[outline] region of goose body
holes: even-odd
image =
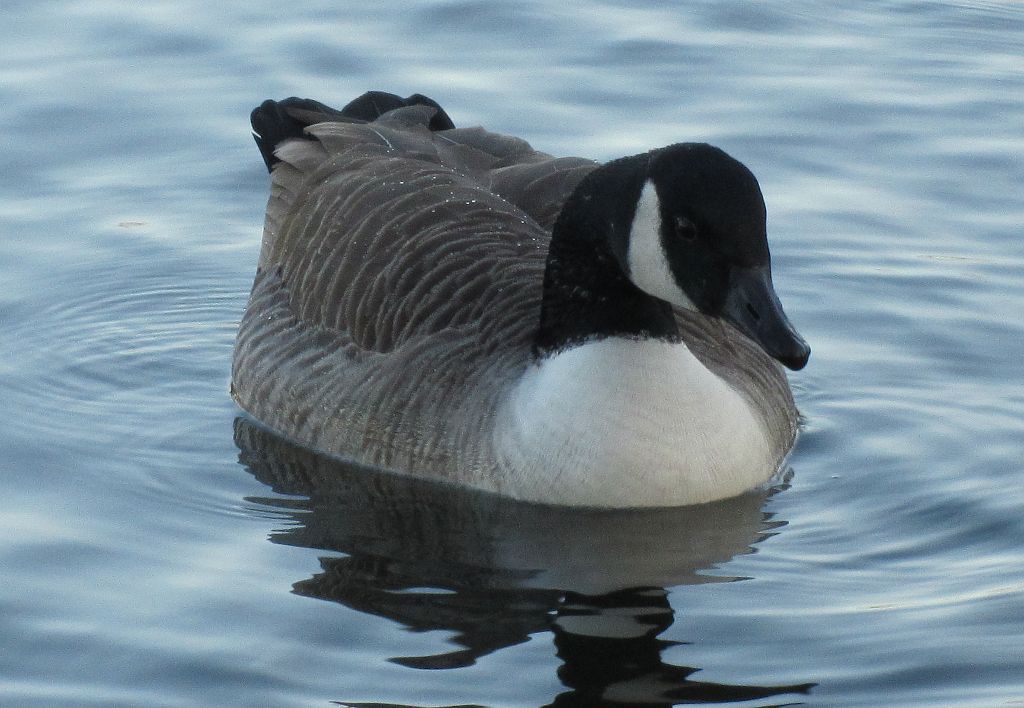
[[[235,346],[231,392],[241,407],[279,433],[322,452],[386,470],[431,477],[540,503],[613,507],[684,505],[731,496],[763,483],[779,468],[796,436],[796,409],[780,361],[799,369],[810,351],[787,322],[771,287],[763,207],[756,181],[743,166],[709,145],[680,145],[602,165],[580,158],[557,158],[535,151],[524,141],[475,128],[457,129],[433,100],[369,93],[338,112],[312,101],[266,102],[252,113],[254,131],[273,178],[256,278]]]

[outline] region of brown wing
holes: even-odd
[[[503,336],[500,343],[486,338],[502,331],[519,343],[532,336],[550,228],[564,198],[594,163],[574,158],[556,159],[533,150],[524,141],[471,128],[433,133],[426,126],[432,110],[418,107],[395,111],[371,124],[322,123],[307,130],[317,141],[291,140],[276,152],[283,162],[275,167],[260,268],[280,268],[298,318],[348,334],[359,347],[378,352],[390,351],[408,339],[454,329],[471,329],[500,347],[512,344]]]
[[[485,453],[487,417],[499,392],[527,366],[539,312],[544,265],[552,223],[563,198],[595,163],[577,159],[556,159],[533,150],[525,141],[476,129],[429,131],[431,109],[418,106],[394,111],[369,124],[326,122],[306,129],[313,139],[288,139],[277,150],[258,272],[236,344],[233,368],[233,392],[240,405],[268,426],[322,450],[348,456],[357,450],[373,456],[365,462],[400,468],[408,456],[442,474],[456,452],[463,463]]]

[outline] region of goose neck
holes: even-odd
[[[565,203],[554,226],[545,269],[540,322],[534,345],[534,354],[538,359],[584,341],[609,337],[676,339],[677,331],[671,305],[640,290],[626,275],[630,231],[645,178],[646,154],[607,163],[583,180]]]

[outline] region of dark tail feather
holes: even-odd
[[[436,101],[420,94],[414,94],[404,99],[396,95],[378,91],[370,91],[355,99],[339,111],[317,101],[309,99],[290,98],[280,101],[267,100],[251,112],[251,124],[254,137],[269,172],[279,160],[274,154],[276,147],[285,140],[292,138],[303,138],[306,126],[328,121],[361,123],[371,122],[390,110],[407,106],[422,105],[433,107],[437,111],[430,121],[429,128],[434,131],[453,129],[454,125],[450,118]]]
[[[447,130],[455,127],[450,118],[441,106],[434,100],[421,94],[414,94],[406,98],[402,98],[394,94],[377,91],[370,91],[352,101],[343,108],[341,112],[346,117],[372,121],[388,111],[403,107],[423,105],[435,108],[436,112],[429,124],[429,128],[433,131]]]
[[[289,98],[282,101],[266,100],[252,111],[250,118],[253,136],[269,172],[280,160],[273,154],[276,147],[285,140],[293,138],[301,138],[305,136],[304,129],[309,125],[325,120],[330,115],[341,116],[338,111],[316,101],[308,99]],[[321,116],[320,120],[312,119],[313,114]]]

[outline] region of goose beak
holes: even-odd
[[[729,288],[722,315],[763,348],[765,352],[792,370],[801,370],[806,364],[810,355],[810,348],[789,321],[776,294],[772,283],[770,267],[766,265],[753,268],[734,268],[730,275]]]

